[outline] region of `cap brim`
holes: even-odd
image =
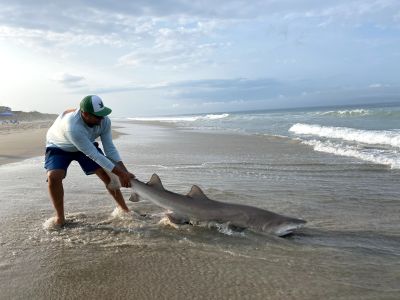
[[[110,108],[106,107],[104,107],[101,111],[95,112],[92,114],[100,117],[103,117],[108,115],[113,111]]]

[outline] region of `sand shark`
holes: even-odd
[[[262,209],[246,205],[221,202],[208,198],[198,186],[193,185],[190,191],[187,195],[183,195],[166,190],[157,174],[153,174],[149,182],[145,183],[135,179],[131,179],[132,194],[130,200],[136,202],[143,198],[152,202],[168,210],[167,216],[172,223],[181,224],[191,222],[211,221],[219,223],[225,223],[234,227],[250,229],[254,231],[283,236],[290,234],[304,225],[306,221],[281,215]]]

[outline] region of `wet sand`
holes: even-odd
[[[399,253],[400,240],[398,234],[398,187],[399,173],[387,171],[384,167],[357,165],[346,159],[332,160],[330,156],[310,152],[309,148],[294,141],[270,137],[199,133],[154,126],[136,125],[129,128],[120,128],[121,132],[129,134],[116,140],[116,145],[128,167],[142,180],[148,179],[153,172],[159,174],[166,188],[179,193],[186,193],[193,184],[199,184],[210,198],[228,202],[243,203],[306,219],[308,223],[304,231],[285,239],[253,233],[231,233],[215,228],[185,225],[177,228],[160,224],[162,210],[147,201],[127,204],[131,209],[145,216],[112,214],[115,205],[99,180],[94,176],[85,176],[77,164],[72,165],[64,182],[68,228],[53,232],[44,226],[54,212],[48,197],[41,157],[15,164],[0,166],[0,224],[2,231],[0,238],[0,299],[274,299],[398,299]],[[130,191],[125,189],[123,193],[127,197]]]

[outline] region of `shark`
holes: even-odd
[[[148,182],[145,183],[135,178],[131,180],[132,193],[130,199],[134,203],[144,198],[169,211],[165,214],[172,223],[179,224],[202,222],[207,222],[224,223],[234,228],[241,229],[249,229],[255,232],[270,234],[282,237],[291,234],[296,230],[304,226],[305,220],[285,216],[263,209],[247,205],[223,202],[208,198],[199,186],[193,185],[189,193],[185,195],[172,192],[164,188],[160,178],[157,174],[153,174]],[[115,185],[115,177],[111,182],[109,186]]]

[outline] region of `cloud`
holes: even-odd
[[[375,83],[371,84],[367,87],[374,89],[385,88],[389,88],[393,87],[389,84]]]
[[[288,94],[298,93],[300,89],[287,82],[282,82],[275,79],[269,78],[250,79],[244,78],[234,78],[232,79],[209,79],[184,81],[166,82],[150,85],[143,85],[129,84],[122,86],[118,86],[93,89],[98,93],[115,93],[133,91],[140,91],[157,92],[165,98],[187,101],[198,102],[229,102],[241,100],[264,100],[273,97],[277,97],[283,93]]]
[[[61,84],[65,87],[71,89],[81,88],[86,87],[85,81],[85,77],[77,75],[75,75],[67,73],[63,73],[55,75],[53,79]]]
[[[8,1],[0,0],[0,39],[48,54],[57,53],[58,57],[78,57],[88,48],[98,46],[108,52],[110,58],[118,68],[136,68],[149,65],[153,68],[169,68],[173,71],[189,70],[199,65],[218,66],[239,61],[229,57],[230,53],[243,54],[234,51],[244,46],[238,38],[263,48],[268,42],[277,46],[274,31],[285,35],[285,40],[296,41],[295,47],[305,46],[300,43],[306,41],[312,43],[318,40],[313,32],[330,26],[336,29],[338,24],[350,24],[355,27],[364,22],[375,23],[391,26],[398,23],[399,2],[395,0],[381,0],[361,1],[357,0],[297,1],[254,0],[250,6],[247,1],[210,1],[167,0],[159,1],[113,1],[109,0],[97,1],[82,0],[62,1],[28,1],[20,0]],[[289,62],[277,56],[277,63],[291,64],[298,61],[293,57]],[[250,27],[250,33],[255,36],[246,36]],[[264,41],[267,34],[270,40]],[[109,51],[116,48],[115,52]]]
[[[171,84],[171,88],[178,89],[174,96],[176,98],[185,99],[189,99],[202,102],[222,102],[242,100],[263,100],[277,96],[283,92],[289,93],[293,88],[289,82],[283,82],[279,80],[271,78],[260,78],[256,79],[240,78],[235,78],[231,79],[217,79],[199,80],[178,82]]]
[[[231,79],[212,79],[196,80],[176,82],[170,86],[193,88],[220,89],[232,88],[245,89],[256,89],[265,87],[269,87],[281,85],[281,84],[278,80],[270,78],[251,79],[245,78],[235,78]]]
[[[323,87],[315,81],[311,80],[287,80],[285,81],[273,78],[227,78],[223,79],[208,79],[165,82],[144,85],[132,83],[118,86],[100,87],[94,89],[86,92],[109,93],[116,93],[133,91],[142,92],[157,92],[167,98],[175,100],[189,101],[201,103],[212,103],[223,102],[230,103],[236,101],[255,101],[264,100],[272,98],[280,99],[294,97],[302,98],[307,97],[319,97],[323,94],[335,94],[335,91],[345,94],[354,94],[358,91],[365,91],[372,88],[387,88],[392,87],[388,84],[376,83],[365,86],[339,86],[335,83],[327,84]]]
[[[239,0],[221,1],[205,0],[201,1],[181,0],[171,0],[149,1],[144,0],[128,1],[117,1],[109,0],[97,1],[85,0],[57,1],[49,2],[42,0],[32,1],[16,0],[12,1],[1,1],[0,6],[4,13],[8,13],[13,21],[28,24],[38,23],[45,27],[45,21],[39,21],[43,16],[53,24],[57,23],[61,26],[66,23],[70,24],[70,21],[80,19],[82,26],[87,26],[97,16],[119,16],[119,20],[124,20],[124,16],[138,17],[146,15],[156,17],[173,17],[182,16],[221,19],[237,19],[244,18],[249,19],[277,14],[287,15],[292,14],[297,14],[310,17],[317,15],[344,15],[348,16],[373,14],[377,12],[390,10],[398,6],[398,0],[337,0],[315,1],[305,0],[293,1],[283,0],[279,1],[273,0],[253,0],[249,6],[248,1]],[[96,22],[101,23],[103,19]],[[109,18],[105,17],[104,22]]]
[[[370,88],[381,88],[383,85],[379,83],[375,83],[368,86]]]
[[[118,60],[117,66],[133,67],[137,67],[141,65],[151,65],[156,68],[160,68],[164,66],[172,66],[173,69],[186,69],[193,66],[207,63],[212,64],[212,54],[219,49],[228,48],[230,44],[222,43],[210,43],[198,44],[194,41],[192,42],[187,40],[185,41],[181,39],[177,40],[172,39],[162,43],[158,43],[152,47],[148,48],[139,48],[134,51],[120,57]]]
[[[388,24],[398,23],[398,14],[400,5],[397,0],[379,0],[361,1],[357,0],[295,1],[253,0],[249,6],[248,1],[233,0],[229,1],[218,1],[208,0],[200,1],[178,0],[147,1],[143,0],[131,1],[114,1],[110,0],[98,1],[83,0],[61,1],[35,1],[15,0],[13,1],[0,1],[0,25],[9,28],[31,30],[36,30],[61,34],[72,33],[79,35],[100,36],[122,43],[128,38],[137,35],[142,37],[153,34],[166,23],[180,23],[182,31],[194,34],[191,24],[198,22],[205,27],[198,26],[193,30],[209,30],[214,31],[217,27],[211,24],[218,25],[228,21],[234,21],[239,22],[257,19],[269,20],[273,23],[285,21],[318,19],[316,24],[324,24],[333,20],[344,20],[353,24],[359,23],[361,18],[368,18],[367,21]]]
[[[113,93],[115,98],[119,98],[116,93],[132,92],[133,97],[139,97],[143,99],[162,99],[157,107],[153,108],[149,113],[156,114],[163,114],[172,112],[189,113],[199,111],[212,111],[243,110],[269,108],[331,105],[335,104],[358,103],[370,103],[389,100],[398,98],[393,98],[400,89],[392,88],[385,84],[373,84],[369,86],[355,86],[351,87],[339,86],[333,83],[322,88],[314,81],[284,81],[272,78],[227,78],[225,79],[211,79],[165,82],[153,85],[129,85],[95,89],[85,93]]]

